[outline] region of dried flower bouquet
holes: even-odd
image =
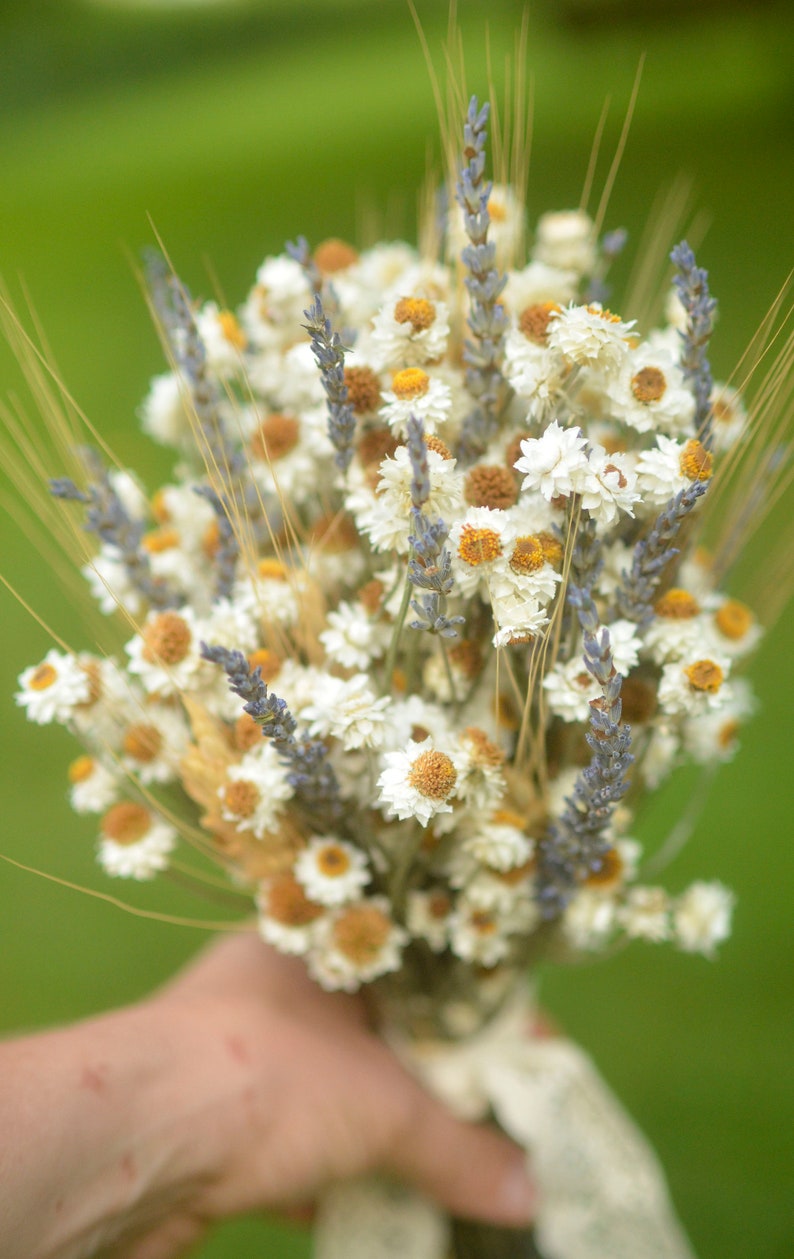
[[[109,876],[144,881],[184,865],[186,846],[219,865],[230,888],[252,898],[263,940],[303,959],[323,988],[368,991],[385,1037],[460,1114],[492,1117],[529,1150],[543,1201],[533,1238],[447,1223],[428,1205],[388,1185],[341,1186],[328,1196],[317,1232],[320,1257],[537,1255],[552,1259],[658,1259],[692,1254],[673,1216],[651,1153],[575,1047],[537,1033],[524,977],[534,960],[596,953],[634,938],[710,955],[728,934],[733,895],[718,882],[697,882],[676,897],[645,877],[633,823],[640,801],[683,759],[709,766],[730,758],[753,696],[740,670],[762,633],[752,610],[723,589],[737,530],[725,530],[710,555],[699,547],[711,500],[775,475],[773,428],[786,400],[785,357],[773,366],[754,412],[731,386],[713,383],[707,353],[716,304],[687,244],[677,246],[664,326],[646,329],[603,306],[609,264],[625,243],[622,232],[601,235],[583,210],[541,216],[525,262],[525,211],[517,190],[485,181],[488,108],[472,100],[464,123],[456,183],[435,249],[387,243],[361,253],[334,239],[311,250],[304,240],[262,263],[249,296],[237,313],[194,301],[159,255],[148,262],[149,289],[171,369],[153,381],[142,410],[145,432],[178,451],[174,480],[149,496],[132,474],[62,440],[70,474],[51,482],[64,534],[74,544],[95,601],[115,626],[117,649],[101,654],[55,648],[20,676],[17,700],[34,723],[64,723],[85,746],[68,771],[73,809],[98,818],[98,861]]]

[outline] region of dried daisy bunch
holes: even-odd
[[[311,251],[304,240],[262,263],[249,296],[237,313],[193,301],[160,256],[150,260],[147,279],[171,368],[153,381],[142,408],[143,430],[179,453],[173,481],[149,497],[131,472],[109,467],[62,423],[62,454],[81,470],[52,482],[60,536],[84,548],[82,571],[101,613],[123,632],[120,650],[99,654],[55,648],[20,677],[17,701],[35,723],[64,723],[85,746],[69,769],[71,806],[99,818],[98,862],[110,876],[143,880],[185,864],[178,851],[193,845],[256,901],[261,935],[278,949],[301,955],[320,984],[349,991],[391,974],[384,988],[440,1034],[461,1035],[488,1016],[532,958],[600,949],[628,937],[710,954],[728,933],[732,895],[717,882],[697,882],[678,896],[643,881],[634,821],[637,805],[684,759],[710,766],[730,758],[754,700],[741,668],[762,634],[754,611],[720,584],[750,523],[736,513],[711,556],[699,546],[709,501],[738,488],[753,510],[773,502],[781,471],[779,434],[768,432],[785,409],[790,341],[768,370],[754,414],[733,386],[713,383],[707,353],[716,308],[705,276],[685,242],[672,252],[675,273],[664,326],[647,330],[603,305],[606,274],[625,234],[602,235],[583,211],[546,214],[537,222],[529,262],[518,266],[526,215],[515,191],[485,181],[487,108],[471,101],[442,262],[398,242],[360,252],[335,239]],[[42,461],[21,445],[34,475]]]
[[[718,882],[701,881],[674,895],[642,872],[661,869],[667,850],[644,862],[634,822],[643,798],[684,761],[711,768],[731,758],[754,697],[741,669],[762,635],[754,609],[725,588],[737,551],[787,486],[784,432],[790,410],[792,339],[773,310],[744,371],[761,377],[750,407],[735,384],[713,382],[707,354],[717,305],[687,243],[676,246],[662,326],[648,327],[606,305],[608,268],[625,243],[625,232],[603,233],[583,210],[542,215],[525,258],[526,215],[519,189],[485,179],[488,107],[471,100],[455,153],[446,211],[427,220],[422,251],[394,242],[360,252],[336,239],[311,249],[304,239],[264,262],[238,311],[194,301],[160,254],[147,262],[148,289],[170,369],[154,379],[140,411],[146,434],[177,451],[173,480],[151,494],[106,451],[42,357],[13,321],[10,327],[57,445],[50,455],[13,414],[6,456],[39,520],[44,548],[74,557],[93,598],[93,653],[59,644],[20,676],[17,700],[32,722],[65,724],[84,747],[69,768],[69,800],[78,813],[97,816],[99,865],[116,880],[177,876],[255,906],[260,935],[275,948],[300,957],[325,989],[368,990],[397,1043],[485,1041],[480,1103],[470,1100],[471,1081],[428,1079],[464,1113],[490,1113],[536,1154],[569,1141],[583,1157],[583,1116],[536,1118],[570,1067],[526,1065],[515,1087],[533,1121],[516,1119],[501,1093],[489,1029],[507,1016],[529,965],[540,957],[582,957],[637,938],[711,956],[729,931],[733,895]],[[624,1135],[593,1162],[572,1212],[549,1171],[539,1232],[553,1254],[604,1254],[552,1241],[575,1228],[608,1234],[610,1258],[689,1254],[674,1222],[643,1208],[626,1244],[604,1223],[619,1198],[598,1187],[611,1168],[631,1178],[645,1155]],[[763,596],[771,614],[781,598],[780,561],[770,556]],[[340,1251],[350,1255],[350,1199],[343,1198]],[[492,1253],[463,1233],[458,1254]],[[55,457],[65,472],[37,499]],[[362,1255],[380,1254],[370,1228]],[[544,1086],[527,1102],[530,1077]]]

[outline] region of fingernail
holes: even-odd
[[[535,1215],[536,1199],[536,1191],[523,1160],[516,1160],[502,1180],[499,1193],[499,1204],[505,1215],[517,1224],[525,1224],[531,1222]]]

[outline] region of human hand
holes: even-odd
[[[369,1028],[361,999],[318,989],[299,960],[277,955],[252,933],[221,938],[161,990],[138,1004],[67,1028],[0,1045],[0,1129],[16,1137],[0,1154],[0,1217],[7,1221],[0,1239],[0,1259],[175,1259],[194,1246],[217,1221],[245,1212],[305,1213],[326,1185],[378,1168],[408,1182],[455,1215],[520,1227],[532,1218],[532,1196],[523,1152],[494,1130],[457,1121],[414,1080]]]

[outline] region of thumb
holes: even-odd
[[[466,1123],[456,1119],[439,1103],[417,1087],[418,1098],[411,1117],[391,1151],[388,1168],[456,1216],[512,1227],[527,1226],[535,1215],[536,1193],[528,1172],[527,1153],[494,1128]]]

